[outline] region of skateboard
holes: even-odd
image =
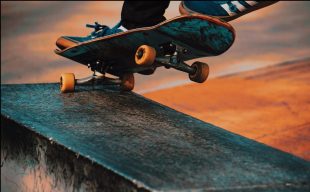
[[[186,64],[185,62],[192,59],[220,55],[230,48],[234,41],[235,37],[235,31],[231,25],[218,19],[207,16],[196,14],[191,15],[179,16],[163,22],[151,27],[140,28],[107,36],[84,42],[62,49],[64,50],[56,49],[55,53],[84,65],[93,70],[93,75],[83,79],[75,79],[74,74],[70,73],[61,74],[60,83],[61,92],[73,92],[76,85],[103,84],[115,84],[119,85],[121,90],[130,91],[134,88],[134,73],[149,75],[153,73],[157,67],[162,67],[171,68],[188,73],[190,80],[198,83],[202,83],[207,79],[209,72],[209,68],[208,64],[197,61],[190,65]],[[116,78],[107,77],[106,74],[111,74]],[[96,75],[98,71],[102,75]]]

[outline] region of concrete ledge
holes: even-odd
[[[132,191],[137,190],[138,186],[115,173],[82,156],[69,149],[46,138],[11,120],[1,116],[1,132],[2,136],[1,141],[1,161],[3,166],[1,168],[1,191],[85,191]]]
[[[243,190],[248,191],[264,190],[305,191],[310,190],[310,163],[291,155],[229,132],[148,100],[133,93],[120,93],[115,87],[108,87],[92,90],[86,87],[78,92],[70,94],[59,94],[58,84],[33,84],[31,85],[1,85],[1,190],[45,189],[70,191],[75,190],[100,191],[105,189],[109,191],[182,191],[194,190],[211,191]]]

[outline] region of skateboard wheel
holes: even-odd
[[[202,83],[208,78],[209,72],[209,68],[208,64],[200,62],[195,62],[190,66],[195,69],[195,72],[193,74],[189,74],[189,76],[190,80],[191,80],[198,83]]]
[[[156,56],[156,50],[152,47],[145,45],[141,45],[137,50],[135,56],[135,60],[136,64],[141,65],[152,65],[154,63]]]
[[[60,88],[62,93],[73,92],[75,88],[75,77],[73,73],[65,73],[61,75],[60,80]]]
[[[129,91],[133,90],[135,81],[134,80],[134,75],[131,73],[125,73],[127,74],[123,74],[121,78],[121,90],[124,91]]]

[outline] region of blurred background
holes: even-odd
[[[304,1],[283,1],[246,15],[234,21],[230,22],[236,30],[236,39],[234,45],[221,56],[197,59],[210,64],[210,78],[205,84],[198,84],[190,82],[186,74],[175,70],[162,68],[158,69],[154,75],[148,76],[136,75],[136,85],[134,91],[154,100],[207,122],[217,125],[235,133],[239,134],[293,154],[310,161],[310,12],[310,2]],[[113,27],[119,21],[123,1],[85,1],[81,2],[69,1],[29,1],[25,2],[11,1],[1,1],[1,84],[58,82],[60,74],[66,72],[74,72],[78,79],[92,74],[87,67],[57,55],[54,52],[56,39],[61,35],[86,36],[92,31],[84,25],[95,21]],[[165,14],[168,19],[179,15],[178,9],[179,1],[172,1]]]
[[[22,2],[14,1],[1,1],[1,83],[24,83],[57,82],[62,72],[74,72],[78,78],[91,74],[87,67],[61,57],[54,53],[56,39],[61,35],[87,36],[92,30],[85,27],[85,23],[92,23],[96,21],[113,27],[120,19],[122,1],[85,1],[81,2],[33,1]],[[309,56],[310,51],[310,21],[310,3],[305,1],[284,1],[249,14],[231,22],[237,33],[235,44],[224,54],[218,57],[199,59],[211,64],[211,78],[227,74],[263,67],[285,61],[305,58]],[[135,92],[144,93],[169,87],[190,83],[186,74],[173,70],[158,69],[153,76],[136,75],[137,81]],[[166,19],[179,15],[178,9],[179,1],[172,1],[166,12]]]

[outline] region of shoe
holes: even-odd
[[[126,31],[128,30],[119,24],[121,23],[119,23],[112,28],[110,28],[107,26],[99,24],[96,21],[94,25],[87,24],[86,27],[93,28],[94,30],[91,34],[85,37],[64,36],[63,36],[57,39],[56,44],[57,47],[62,50],[66,48],[71,47],[79,43],[92,40],[98,38],[106,36],[111,35],[122,32]]]
[[[179,6],[179,10],[182,15],[195,14],[201,14],[219,18],[227,22],[235,19],[241,16],[251,12],[276,3],[277,1],[182,1]]]

